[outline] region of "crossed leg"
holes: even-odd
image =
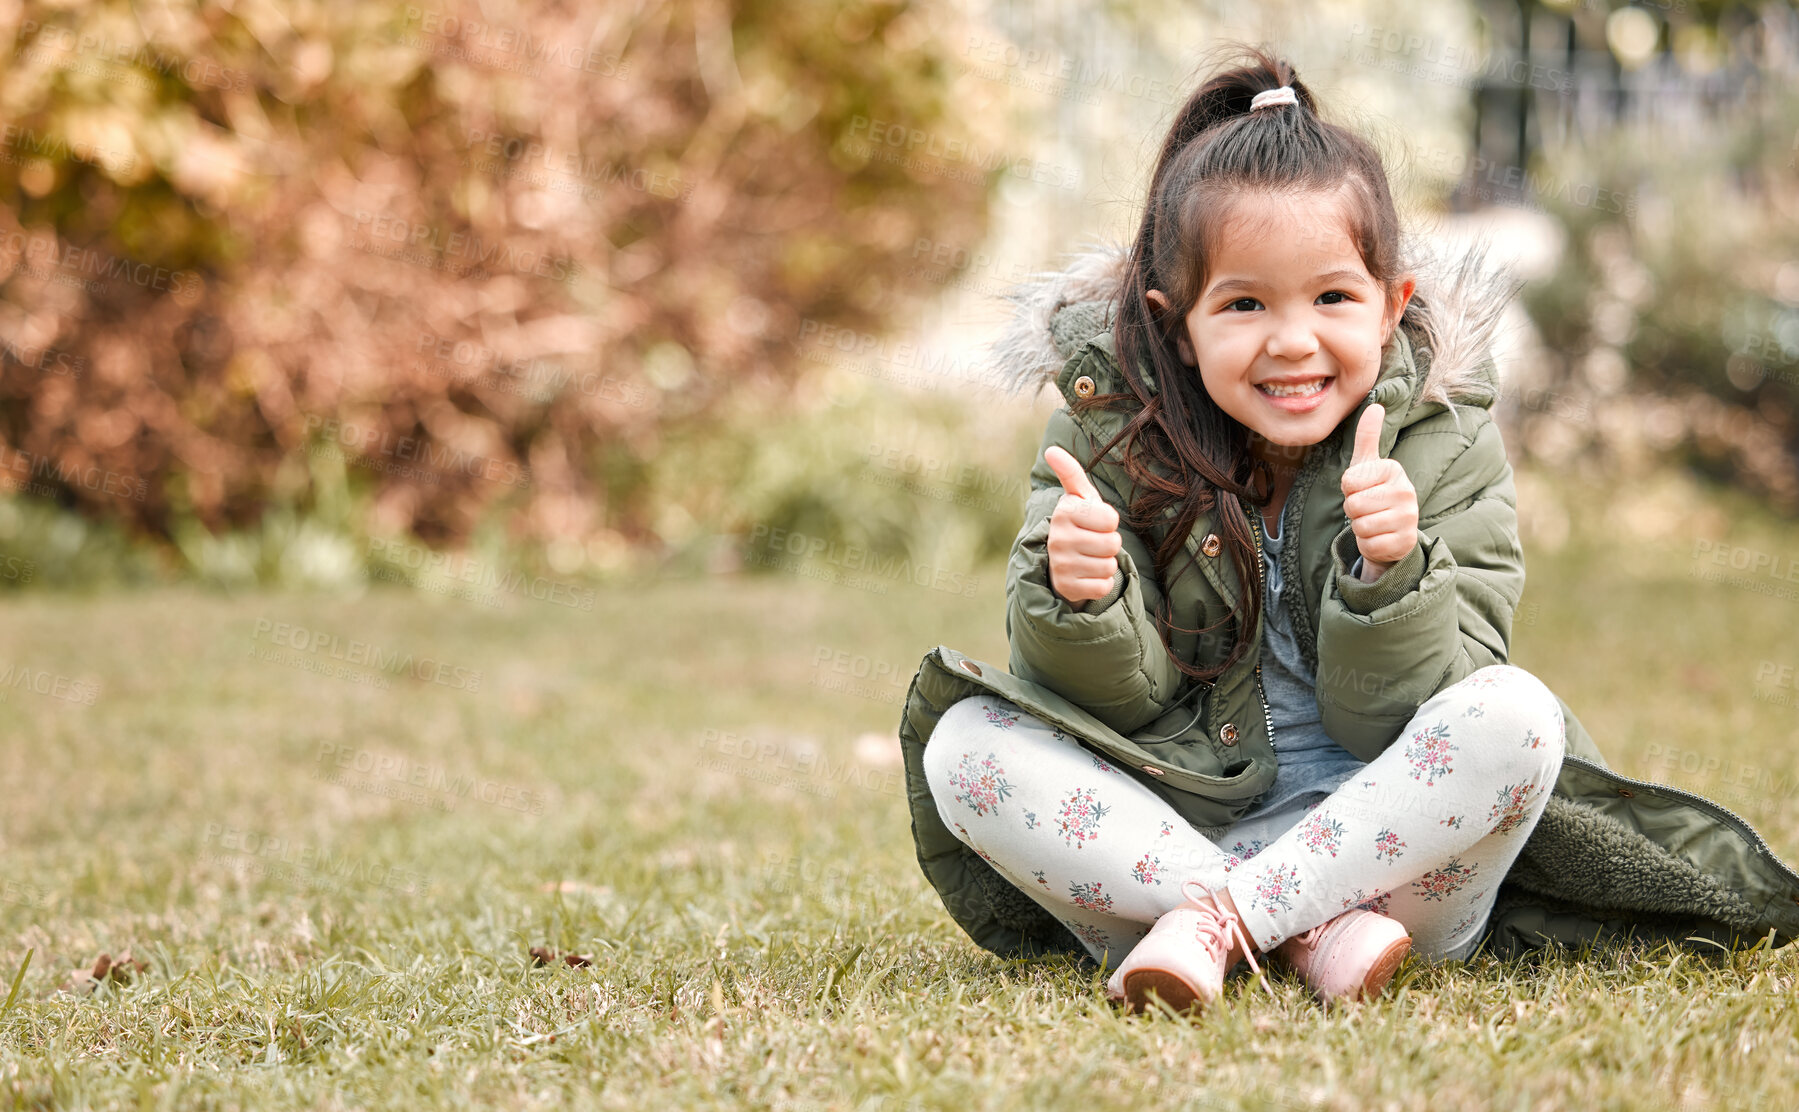
[[[1230,826],[1214,842],[1187,823],[1160,797],[1067,734],[995,695],[970,696],[947,709],[928,743],[923,767],[941,819],[1005,878],[1059,918],[1102,966],[1116,966],[1162,914],[1183,902],[1183,880],[1227,887],[1252,939],[1265,951],[1353,906],[1366,906],[1397,918],[1413,935],[1414,951],[1428,957],[1463,957],[1483,929],[1501,880],[1540,815],[1560,767],[1564,738],[1559,708],[1551,692],[1530,673],[1506,664],[1481,669],[1427,700],[1389,748],[1335,792]]]

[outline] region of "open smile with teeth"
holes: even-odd
[[[1266,383],[1258,384],[1257,388],[1268,395],[1279,397],[1304,397],[1313,395],[1323,390],[1330,383],[1330,378],[1326,377],[1306,383],[1287,386]]]

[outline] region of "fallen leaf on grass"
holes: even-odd
[[[585,967],[592,964],[592,958],[571,952],[559,955],[549,948],[540,946],[531,948],[530,953],[534,960],[534,965],[550,965],[559,960],[572,967]]]
[[[109,980],[119,984],[128,984],[134,974],[140,973],[148,968],[145,963],[132,957],[131,952],[127,949],[116,958],[106,953],[100,954],[91,968],[79,968],[71,971],[69,979],[59,986],[61,991],[79,994],[91,994],[102,983]]]

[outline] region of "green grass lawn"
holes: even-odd
[[[30,951],[30,965],[0,1023],[0,1108],[708,1107],[905,1109],[1386,1108],[1799,1108],[1799,946],[1710,962],[1662,951],[1404,968],[1387,997],[1327,1012],[1287,973],[1272,973],[1273,998],[1240,974],[1198,1023],[1120,1016],[1094,976],[1067,962],[1001,962],[960,935],[917,870],[893,746],[899,705],[917,658],[938,642],[1003,662],[1002,570],[993,568],[973,600],[896,582],[880,594],[786,573],[609,587],[590,612],[510,596],[497,608],[395,587],[354,599],[171,591],[93,597],[29,594],[6,601],[0,663],[15,669],[0,690],[0,1001]],[[1534,553],[1513,656],[1565,696],[1619,769],[1706,793],[1748,817],[1787,860],[1799,860],[1799,717],[1779,668],[1799,664],[1799,599],[1700,578],[1689,546],[1642,540],[1621,564],[1577,543],[1553,557]],[[1762,521],[1731,527],[1729,544],[1799,558],[1799,530]],[[75,972],[126,951],[144,967],[95,985]],[[532,948],[581,955],[589,965],[534,965]],[[396,677],[364,662],[409,654],[415,667]]]

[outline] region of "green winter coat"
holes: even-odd
[[[1322,727],[1343,748],[1367,762],[1386,750],[1424,700],[1483,666],[1508,662],[1512,617],[1524,584],[1512,472],[1491,410],[1498,384],[1488,345],[1503,293],[1500,279],[1466,260],[1440,280],[1422,266],[1419,289],[1367,398],[1307,457],[1282,510],[1282,578],[1290,584],[1296,640],[1314,673]],[[1172,665],[1151,615],[1163,604],[1152,556],[1155,540],[1124,528],[1118,575],[1108,597],[1072,606],[1049,588],[1045,536],[1062,488],[1041,458],[1043,449],[1060,444],[1084,464],[1129,416],[1100,410],[1077,418],[1064,406],[1048,420],[1007,573],[1007,668],[939,647],[926,656],[910,687],[900,729],[913,833],[921,866],[956,922],[980,945],[1004,957],[1085,951],[1072,933],[944,828],[922,772],[923,751],[942,713],[961,698],[990,691],[1070,733],[1152,789],[1195,827],[1222,828],[1240,817],[1274,781],[1277,764],[1260,676],[1261,624],[1249,652],[1210,686],[1192,681]],[[1770,936],[1777,947],[1799,935],[1799,873],[1776,857],[1750,823],[1699,794],[1615,774],[1565,701],[1566,755],[1553,795],[1499,890],[1484,936],[1488,951],[1505,957],[1556,941],[1572,947],[1630,934],[1650,940],[1701,937],[1734,948]],[[1114,252],[1089,252],[1053,279],[1012,295],[1021,309],[999,348],[1000,365],[1021,382],[1052,380],[1065,399],[1125,390],[1102,297],[1121,259]],[[1347,574],[1357,555],[1340,488],[1361,410],[1375,401],[1385,406],[1380,452],[1402,463],[1420,502],[1418,543],[1407,557],[1367,584]],[[1174,625],[1193,630],[1218,623],[1243,591],[1211,515],[1202,515],[1185,542],[1199,568],[1176,578],[1171,601]],[[1103,497],[1123,513],[1132,491],[1115,451],[1087,471]],[[1216,664],[1229,653],[1229,623],[1207,638],[1177,633],[1173,645],[1189,663]],[[1260,514],[1244,503],[1257,540],[1260,573]]]

